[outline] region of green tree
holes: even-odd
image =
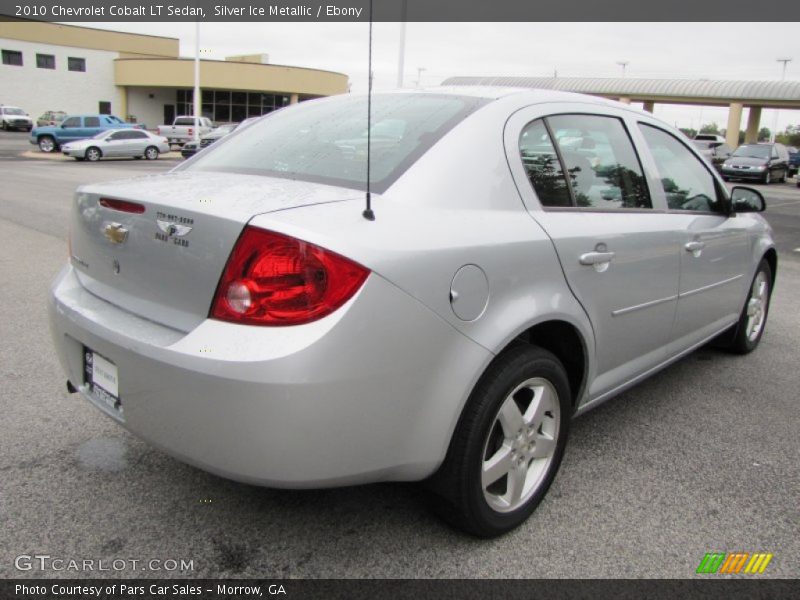
[[[719,135],[720,133],[719,126],[714,122],[712,123],[703,125],[700,129],[700,133],[715,134]]]
[[[758,141],[767,141],[769,140],[771,135],[771,131],[768,127],[763,127],[759,130],[758,135]]]

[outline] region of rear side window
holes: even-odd
[[[587,115],[558,115],[547,119],[549,125],[560,151],[563,162],[569,176],[576,206],[606,209],[643,208],[653,208],[642,169],[622,121],[614,117]]]
[[[700,160],[674,136],[658,128],[640,123],[640,128],[658,169],[661,182],[670,209],[709,212],[721,212],[723,206],[713,177]]]
[[[635,209],[652,208],[652,203],[640,163],[623,123],[618,118],[592,115],[559,115],[532,122],[523,131],[520,138],[520,152],[527,176],[544,207],[569,207],[603,209]]]
[[[537,120],[527,125],[521,134],[519,143],[522,160],[528,178],[542,205],[549,207],[572,207],[572,201],[563,170],[555,149],[550,140],[549,134],[542,120]]]
[[[342,96],[320,101],[305,102],[276,112],[233,134],[196,158],[185,168],[192,170],[233,172],[303,180],[365,190],[367,158],[367,97]],[[420,157],[459,122],[489,100],[481,98],[411,93],[373,96],[372,101],[371,140],[371,187],[377,193],[382,193]]]
[[[84,120],[85,125],[83,126],[88,127],[100,127],[100,119],[97,117],[86,117]]]

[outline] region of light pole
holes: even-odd
[[[624,61],[617,61],[616,64],[619,65],[622,69],[622,77],[625,78],[627,65],[629,64],[629,61],[622,60]]]
[[[398,67],[398,73],[397,84],[398,88],[403,88],[404,70],[405,44],[406,40],[406,29],[407,7],[407,0],[403,0],[402,2],[400,42],[399,48]]]
[[[773,126],[770,135],[770,142],[774,143],[776,136],[776,132],[778,125],[779,109],[775,109],[775,112],[773,122]],[[789,58],[780,58],[776,59],[776,62],[782,62],[782,70],[781,81],[785,80],[786,69],[787,67],[787,63],[793,60],[790,56]]]

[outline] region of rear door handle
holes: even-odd
[[[613,260],[615,256],[615,252],[590,252],[581,255],[579,259],[581,265],[596,265],[606,263],[608,263]]]

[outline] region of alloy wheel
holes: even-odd
[[[481,482],[485,500],[494,511],[506,513],[519,509],[536,492],[554,457],[559,433],[560,405],[556,390],[550,382],[542,378],[532,378],[518,385],[507,397],[501,405],[485,441],[481,469]]]

